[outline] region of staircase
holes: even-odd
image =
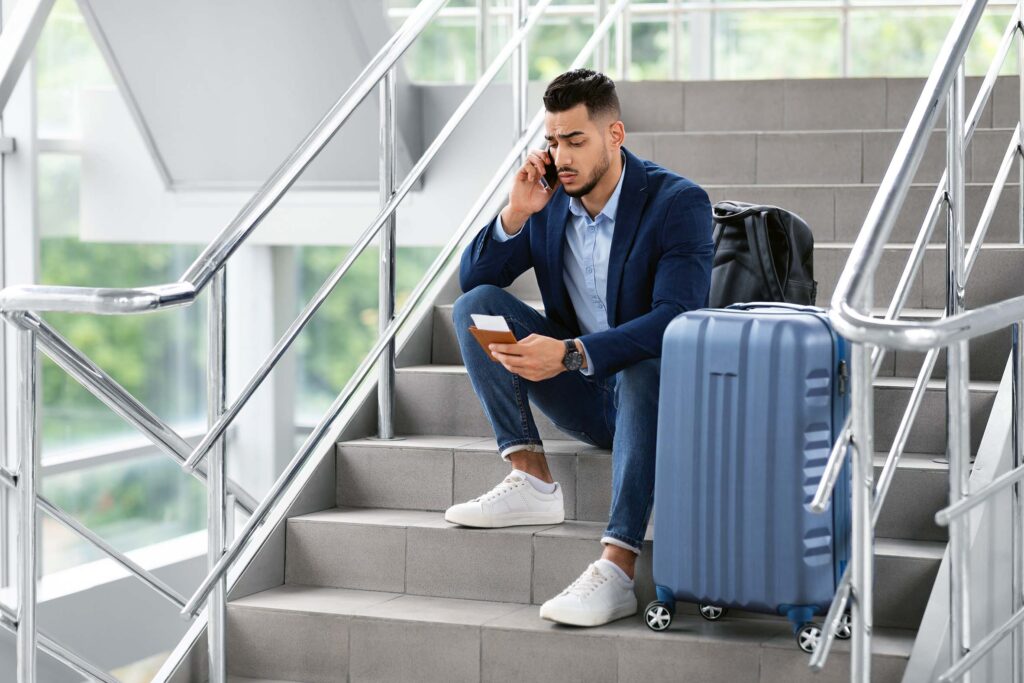
[[[812,674],[784,619],[734,612],[716,624],[701,620],[693,606],[682,605],[670,631],[656,634],[643,625],[642,614],[594,629],[563,627],[539,619],[537,606],[563,589],[598,555],[609,506],[611,453],[569,439],[535,411],[553,475],[564,488],[567,522],[558,526],[473,530],[445,523],[442,510],[488,490],[507,473],[462,364],[450,315],[458,285],[451,284],[419,339],[431,348],[406,349],[399,357],[396,404],[397,440],[352,439],[336,445],[336,507],[287,520],[283,585],[233,600],[229,606],[228,667],[235,680],[338,681],[745,681],[776,682],[849,680],[847,649],[839,643],[822,675]],[[701,183],[713,200],[730,199],[778,204],[803,215],[815,233],[819,306],[826,304],[923,82],[917,78],[735,82],[620,83],[628,149]],[[940,360],[879,523],[876,556],[874,681],[900,681],[945,547],[946,535],[931,519],[946,500],[944,360]],[[1016,244],[1017,185],[1010,184],[971,279],[971,308],[1021,292],[1024,250]],[[969,151],[967,224],[972,232],[1017,116],[1016,81],[999,82]],[[940,133],[933,140],[879,272],[875,303],[887,306],[945,162],[944,139]],[[876,388],[876,472],[892,442],[922,358],[917,353],[891,353]],[[983,337],[972,344],[972,445],[978,447],[1008,355],[1009,335]],[[906,308],[908,317],[938,317],[945,300],[945,256],[938,244],[929,250]],[[651,572],[651,529],[636,571],[640,609],[655,597]],[[528,272],[509,288],[520,298],[541,305],[533,275]],[[968,79],[968,105],[979,82]],[[415,365],[402,361],[413,356],[431,362]]]

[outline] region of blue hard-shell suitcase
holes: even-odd
[[[667,327],[663,341],[657,447],[653,573],[658,599],[646,608],[646,621],[655,631],[669,627],[677,600],[698,604],[703,617],[715,621],[729,608],[785,615],[791,620],[801,649],[812,651],[821,632],[813,617],[827,612],[849,557],[850,485],[848,468],[841,473],[829,511],[814,515],[809,506],[849,409],[847,344],[835,334],[823,309],[765,302],[681,314]]]

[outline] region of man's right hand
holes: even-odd
[[[509,196],[509,204],[502,210],[501,217],[505,232],[510,235],[517,234],[530,216],[544,208],[557,188],[545,189],[539,181],[544,176],[546,164],[551,158],[546,150],[533,150],[528,155],[526,163],[516,173]]]

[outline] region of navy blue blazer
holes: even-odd
[[[676,315],[708,306],[713,252],[711,204],[705,191],[694,182],[633,154],[625,148],[626,172],[616,216],[608,268],[606,306],[610,329],[581,336],[576,314],[563,279],[565,232],[570,217],[568,196],[560,186],[543,210],[532,215],[516,238],[502,243],[492,238],[496,217],[476,235],[461,257],[460,286],[464,292],[483,284],[505,287],[533,266],[547,317],[583,340],[596,378],[611,375],[642,360],[660,356],[664,330]]]

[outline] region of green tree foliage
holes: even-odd
[[[327,301],[296,344],[299,356],[300,415],[307,419],[320,417],[322,412],[337,395],[377,339],[378,327],[378,249],[370,246],[355,262],[337,289]],[[344,259],[348,249],[341,247],[300,247],[295,249],[301,302],[307,302],[334,268]],[[404,304],[406,299],[439,252],[437,247],[399,247],[396,256],[396,313]]]

